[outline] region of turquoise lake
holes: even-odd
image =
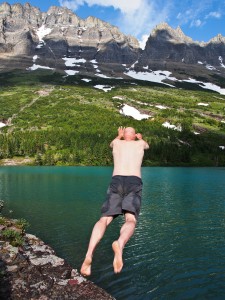
[[[111,244],[118,236],[123,217],[118,217],[107,230],[95,253],[90,280],[107,291],[118,300],[170,299],[174,300],[193,299],[225,299],[225,168],[181,168],[148,167],[142,168],[143,192],[141,215],[134,235],[128,243],[124,251],[124,267],[120,275],[114,275],[112,266],[113,256]],[[79,269],[84,258],[93,226],[100,216],[100,210],[102,203],[105,199],[106,191],[111,178],[112,168],[108,167],[0,167],[0,200],[4,200],[4,207],[3,214],[12,218],[25,218],[31,224],[27,231],[41,238],[55,250],[57,255],[65,259],[75,268]]]

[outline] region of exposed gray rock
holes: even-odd
[[[50,59],[54,58],[56,66],[58,60],[65,56],[80,57],[90,60],[96,58],[99,62],[124,63],[130,63],[139,56],[139,46],[138,42],[135,38],[122,34],[117,27],[113,26],[94,17],[89,17],[85,20],[81,19],[68,9],[54,6],[50,7],[47,13],[42,13],[38,8],[34,7],[27,3],[23,6],[19,4],[10,5],[4,2],[0,7],[0,53],[9,53],[14,56],[32,56],[36,54],[39,58]]]
[[[30,299],[49,299],[54,300],[58,299],[63,300],[63,299],[104,300],[113,300],[114,298],[79,274],[77,270],[72,268],[64,259],[57,257],[53,249],[35,236],[28,234],[24,234],[25,243],[21,246],[17,247],[12,246],[8,241],[2,240],[3,236],[3,231],[7,228],[13,231],[13,220],[11,220],[6,222],[5,228],[2,228],[0,232],[0,273],[1,277],[0,284],[0,299],[5,300]]]
[[[137,39],[129,35],[127,36],[120,32],[117,27],[91,16],[83,20],[67,8],[53,6],[46,12],[42,12],[28,3],[24,5],[18,4],[10,5],[3,2],[0,6],[0,70],[19,69],[28,69],[32,66],[34,56],[36,64],[52,68],[54,70],[59,71],[71,68],[77,70],[82,74],[96,75],[96,70],[90,60],[97,60],[99,71],[112,77],[116,73],[118,77],[125,76],[126,67],[131,67],[138,71],[143,71],[143,67],[148,66],[149,70],[167,70],[173,72],[180,78],[184,76],[202,76],[212,81],[216,79],[211,75],[225,76],[225,38],[220,34],[206,43],[194,41],[183,33],[180,27],[173,29],[166,23],[159,24],[151,33],[144,50],[140,49]],[[65,66],[64,57],[86,60],[74,66]]]
[[[151,65],[153,61],[174,62],[182,64],[197,64],[200,62],[203,64],[210,64],[216,67],[220,67],[221,63],[220,56],[225,62],[225,38],[219,35],[213,39],[206,43],[202,42],[194,41],[189,37],[185,36],[180,27],[176,29],[172,29],[167,23],[162,23],[157,26],[152,32],[146,44],[145,50],[143,52],[139,60],[139,65]]]

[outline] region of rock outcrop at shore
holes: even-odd
[[[72,268],[65,260],[56,256],[54,250],[34,235],[24,233],[23,236],[24,241],[22,246],[14,246],[3,237],[7,236],[2,233],[6,230],[19,231],[11,220],[8,224],[0,225],[0,299],[5,300],[15,300],[20,299],[24,300],[37,299],[42,300],[55,299],[59,300],[68,299],[91,300],[110,300],[114,299],[102,289],[98,287],[80,275],[77,270]]]

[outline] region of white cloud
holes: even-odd
[[[66,7],[75,11],[81,6],[85,4],[89,6],[98,5],[104,7],[112,7],[116,10],[118,10],[118,17],[116,21],[116,25],[120,28],[120,30],[126,34],[131,34],[141,39],[143,35],[149,35],[151,31],[155,26],[161,22],[166,20],[169,11],[168,4],[165,4],[165,1],[161,0],[156,1],[142,0],[134,0],[130,1],[124,0],[117,1],[119,0],[59,0],[60,5]]]
[[[183,17],[182,13],[179,12],[177,15],[176,19],[181,20]]]
[[[177,9],[176,19],[179,21],[179,25],[186,24],[190,23],[189,24],[193,27],[193,26],[197,27],[206,23],[199,21],[202,19],[206,19],[206,16],[211,17],[216,17],[216,14],[214,10],[212,14],[209,12],[213,10],[212,9],[213,6],[215,10],[215,5],[216,5],[214,0],[197,1],[193,0],[184,0],[179,2],[175,1],[177,8],[175,6],[174,9],[175,10]]]
[[[180,25],[182,24],[186,24],[190,22],[191,22],[191,23],[193,27],[195,22],[196,18],[197,20],[198,14],[194,9],[189,9],[185,11],[183,11],[178,13],[176,19],[179,20]]]
[[[191,23],[191,27],[199,27],[203,25],[202,21],[198,19],[199,20],[193,20]]]
[[[75,11],[82,6],[87,5],[90,7],[97,5],[100,12],[105,7],[114,9],[114,15],[112,24],[119,27],[120,30],[125,34],[130,34],[137,37],[142,48],[144,47],[146,38],[151,32],[155,26],[162,22],[168,22],[172,27],[181,26],[187,24],[191,27],[201,27],[205,25],[208,18],[216,18],[218,19],[222,17],[222,9],[220,0],[207,0],[203,1],[189,0],[174,0],[172,1],[158,0],[83,0],[59,0],[60,5]]]
[[[129,12],[125,11],[121,11],[120,19],[118,21],[118,25],[125,34],[131,34],[135,36],[141,40],[142,46],[146,39],[146,36],[148,36],[154,27],[160,23],[168,19],[169,9],[169,4],[165,4],[162,0],[157,1],[141,0],[138,7]],[[126,1],[129,2],[135,2],[134,0],[132,1]]]
[[[221,13],[217,12],[211,12],[207,15],[206,16],[205,18],[207,19],[210,18],[217,18],[217,19],[221,18]]]
[[[143,34],[140,41],[139,39],[139,44],[141,49],[144,49],[149,36],[148,34],[144,34],[144,36]]]
[[[84,1],[82,0],[71,1],[69,0],[59,0],[60,5],[64,7],[67,7],[69,9],[74,10],[74,11],[78,9],[78,7],[84,4]]]
[[[142,3],[147,1],[143,0],[135,0],[131,1],[123,0],[117,1],[119,0],[59,0],[61,6],[64,6],[69,8],[74,7],[73,9],[75,10],[80,6],[84,5],[85,3],[89,6],[97,5],[101,6],[106,7],[112,6],[114,9],[118,9],[122,12],[126,14],[131,14],[135,11],[137,11],[142,4]]]

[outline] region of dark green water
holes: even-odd
[[[117,218],[107,231],[95,254],[90,280],[102,287],[118,299],[140,300],[147,299],[225,299],[225,168],[142,168],[144,186],[142,212],[134,235],[125,248],[124,257],[125,264],[122,273],[114,276],[112,266],[113,255],[110,244],[117,238],[123,218]],[[100,207],[105,198],[106,190],[111,177],[112,168],[104,167],[0,167],[0,199],[5,201],[4,213],[13,218],[26,218],[31,225],[28,231],[37,235],[56,250],[57,255],[63,257],[75,268],[79,269],[84,257],[93,225],[100,215]]]

